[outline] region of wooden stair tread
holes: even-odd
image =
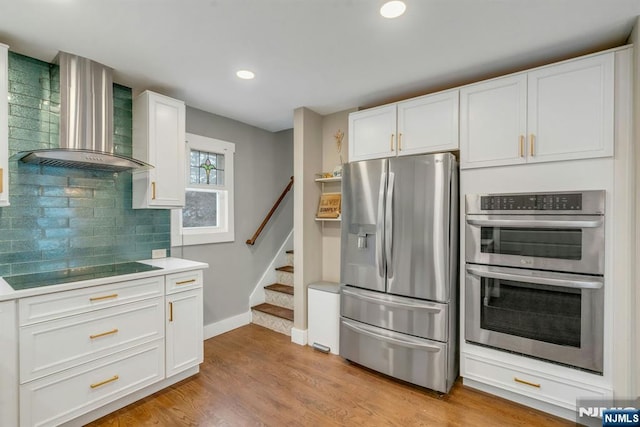
[[[273,305],[268,303],[263,303],[256,306],[252,307],[252,309],[268,314],[288,320],[293,321],[294,319],[294,314],[293,310],[278,306]]]
[[[276,268],[276,271],[281,271],[290,273],[294,273],[294,267],[289,265],[285,266],[284,266]]]
[[[276,292],[284,293],[287,294],[292,295],[294,294],[294,290],[293,286],[277,283],[275,283],[264,287],[266,288],[265,289]]]

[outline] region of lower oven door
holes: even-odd
[[[465,337],[466,341],[526,355],[601,373],[603,368],[603,277],[467,264],[466,269],[465,320]]]
[[[452,384],[454,378],[448,378],[447,364],[448,348],[447,344],[395,332],[347,319],[341,317],[340,334],[340,355],[349,360],[387,375],[421,386],[446,393]]]

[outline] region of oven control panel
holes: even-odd
[[[510,210],[533,211],[548,210],[553,211],[560,210],[565,211],[578,210],[582,210],[582,193],[544,194],[519,194],[497,195],[487,195],[481,197],[481,210]]]

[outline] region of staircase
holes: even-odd
[[[277,278],[277,282],[264,287],[266,302],[252,307],[252,323],[268,328],[280,333],[290,336],[293,325],[294,314],[293,307],[293,296],[294,292],[293,281],[293,250],[286,251],[287,257],[287,265],[276,268]]]

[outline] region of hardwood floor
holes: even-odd
[[[205,359],[199,374],[151,396],[91,423],[92,427],[139,426],[286,426],[559,426],[567,426],[575,424],[500,398],[464,387],[459,380],[448,395],[441,396],[437,393],[394,380],[374,372],[352,364],[337,356],[318,352],[308,347],[292,344],[289,337],[255,325],[248,325],[205,341]]]

